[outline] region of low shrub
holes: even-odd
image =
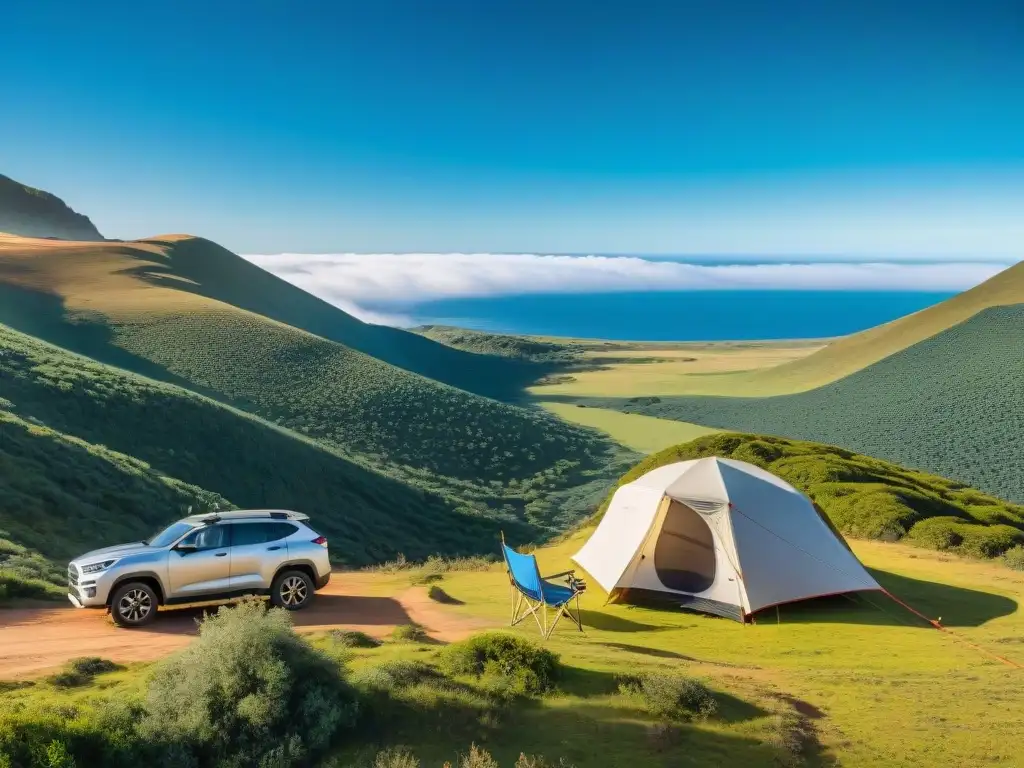
[[[54,674],[46,679],[56,688],[70,688],[84,686],[91,682],[91,677],[72,670],[65,670]]]
[[[574,768],[565,758],[559,759],[558,763],[552,763],[548,761],[542,756],[529,756],[524,753],[521,753],[515,764],[514,768]]]
[[[70,669],[81,674],[90,676],[90,677],[119,670],[124,668],[110,660],[97,657],[80,657],[69,662]]]
[[[0,755],[8,759],[6,766],[0,758],[0,767],[39,768],[102,766],[106,768],[131,768],[143,764],[171,767],[175,762],[138,739],[136,727],[140,715],[136,705],[131,718],[119,717],[117,711],[126,711],[132,706],[128,702],[106,703],[96,706],[74,706],[35,703],[0,708]],[[185,766],[189,763],[176,763]]]
[[[332,630],[330,634],[331,639],[336,643],[347,648],[361,648],[363,649],[379,647],[383,642],[365,633],[359,631],[343,630]]]
[[[637,676],[626,676],[620,680],[620,691],[628,695],[640,695],[652,713],[660,717],[677,720],[706,719],[717,712],[718,704],[712,692],[699,680],[681,675],[661,673],[647,673]]]
[[[996,557],[1016,546],[1024,545],[1024,532],[1015,527],[1001,524],[989,525],[968,522],[956,517],[943,516],[930,518],[921,521],[912,528],[908,538],[919,545],[940,550],[953,550],[972,556],[986,558]]]
[[[369,768],[420,768],[421,762],[408,748],[401,746],[393,746],[378,752]],[[457,768],[500,768],[499,764],[487,750],[472,744],[467,753],[459,757]],[[549,762],[542,756],[530,756],[522,752],[512,768],[573,768],[572,764],[563,758],[556,762]],[[443,768],[452,768],[452,764],[446,761]]]
[[[109,660],[96,657],[84,657],[71,660],[64,670],[49,677],[48,681],[57,688],[68,688],[84,686],[90,683],[96,675],[110,672],[122,669],[122,667]]]
[[[560,664],[558,656],[552,652],[516,635],[505,633],[485,633],[445,647],[439,656],[442,668],[451,675],[488,676],[497,676],[506,680],[516,692],[528,694],[540,694],[553,689],[559,676]]]
[[[1004,564],[1013,569],[1024,571],[1024,545],[1017,545],[1004,552],[1003,559]]]
[[[381,751],[375,757],[372,768],[420,768],[420,762],[418,758],[406,748],[402,747],[392,747]]]
[[[500,768],[498,763],[487,750],[478,747],[474,744],[472,744],[468,753],[460,757],[459,764],[459,768]]]
[[[391,635],[392,641],[400,643],[421,643],[426,642],[430,639],[424,628],[421,625],[414,623],[396,626]]]
[[[399,660],[392,660],[359,671],[353,678],[353,683],[361,688],[382,691],[393,691],[397,689],[409,687],[425,681],[438,681],[444,676],[432,667],[422,662]]]
[[[356,692],[342,677],[343,670],[327,656],[311,647],[294,633],[288,613],[278,608],[267,610],[261,601],[247,600],[234,607],[224,607],[201,623],[199,638],[181,652],[158,666],[151,682],[147,702],[148,713],[140,728],[143,736],[157,744],[180,745],[195,764],[226,766],[262,765],[280,768],[309,762],[324,751],[338,733],[354,725],[357,712]]]
[[[15,599],[34,600],[55,600],[65,597],[66,589],[38,578],[28,577],[4,567],[0,572],[0,603]]]

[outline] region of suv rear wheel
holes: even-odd
[[[115,623],[122,627],[131,628],[143,626],[150,623],[156,617],[159,601],[155,591],[148,585],[142,582],[129,582],[118,587],[112,594],[110,608],[112,617]]]
[[[315,588],[311,579],[306,573],[296,570],[286,570],[277,575],[272,585],[271,592],[271,602],[276,606],[291,610],[296,610],[306,607],[312,600]]]

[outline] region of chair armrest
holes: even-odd
[[[543,577],[541,578],[548,579],[553,579],[558,578],[563,576],[572,575],[576,572],[573,568],[572,570],[569,570]]]

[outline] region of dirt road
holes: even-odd
[[[197,633],[196,620],[202,616],[204,609],[182,609],[163,613],[147,628],[128,630],[117,628],[104,611],[75,609],[69,605],[64,607],[0,610],[0,680],[33,677],[62,666],[70,659],[83,656],[100,656],[120,663],[154,660],[187,645]],[[337,628],[359,630],[375,637],[386,637],[398,625],[413,623],[421,624],[430,636],[437,640],[447,642],[461,639],[488,626],[486,622],[463,616],[431,600],[423,588],[413,587],[394,597],[368,596],[373,576],[360,573],[335,573],[329,585],[317,595],[311,607],[292,613],[297,631],[306,632]]]

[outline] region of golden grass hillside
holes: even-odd
[[[580,362],[592,364],[580,371],[569,371],[567,376],[538,381],[529,392],[539,400],[566,397],[694,396],[764,397],[804,392],[835,382],[965,322],[988,309],[1024,303],[1024,261],[1000,273],[984,283],[936,305],[885,324],[825,343],[820,342],[688,343],[668,345],[663,350],[652,344],[611,342],[608,349],[597,348],[597,342],[587,343]]]
[[[449,499],[464,512],[494,514],[507,520],[528,519],[540,530],[553,530],[585,514],[585,499],[578,508],[552,502],[553,494],[600,482],[610,465],[617,465],[621,450],[595,433],[566,424],[540,410],[520,408],[433,380],[330,338],[351,338],[364,347],[411,339],[412,358],[425,349],[438,351],[438,363],[464,376],[509,383],[487,366],[519,364],[451,349],[415,335],[387,328],[384,335],[211,243],[186,236],[167,236],[147,241],[95,243],[0,237],[0,323],[98,361],[196,392],[311,438],[348,460]],[[407,347],[394,347],[394,355],[407,354]],[[484,366],[461,365],[462,359]]]
[[[767,395],[806,391],[838,380],[966,321],[986,309],[1024,303],[1024,262],[1020,262],[977,286],[936,305],[893,321],[835,341],[823,349],[805,358],[781,365],[757,375],[757,391],[749,394]]]

